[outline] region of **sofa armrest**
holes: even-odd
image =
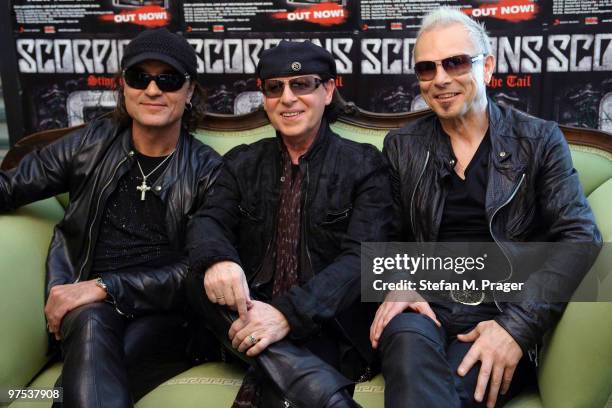
[[[2,326],[0,333],[0,386],[22,386],[28,383],[47,361],[47,351],[48,343],[43,309],[44,305],[45,262],[54,225],[63,217],[63,208],[54,197],[24,207],[11,214],[0,214],[0,300],[0,319]]]
[[[611,345],[612,327],[609,323],[612,313],[612,302],[572,302],[568,306],[545,349],[538,375],[538,382],[543,405],[553,407],[603,407],[608,399],[612,383],[612,349]]]
[[[538,376],[538,381],[543,405],[547,407],[603,407],[608,399],[612,385],[612,327],[609,323],[612,316],[612,302],[606,301],[612,299],[612,276],[608,253],[604,249],[596,262],[599,266],[597,276],[593,276],[599,287],[599,302],[570,302],[545,348]],[[606,245],[612,240],[612,217],[609,208],[612,197],[612,179],[608,179],[591,193],[588,198]],[[580,289],[590,283],[583,282]]]

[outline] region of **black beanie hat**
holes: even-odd
[[[188,73],[192,79],[195,79],[197,72],[196,54],[193,48],[182,35],[172,33],[165,28],[158,28],[143,31],[136,36],[125,48],[121,63],[121,69],[125,70],[139,63],[149,60],[155,60],[163,62],[169,65],[182,74]]]
[[[260,58],[256,71],[257,77],[263,80],[276,77],[291,76],[311,74],[317,74],[327,78],[336,78],[336,65],[333,56],[325,49],[309,41],[293,42],[282,40],[277,46],[263,51]]]

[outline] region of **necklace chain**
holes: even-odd
[[[137,164],[143,179],[141,185],[136,187],[137,190],[141,192],[141,201],[145,201],[146,192],[151,191],[151,187],[147,185],[147,178],[153,174],[156,171],[167,161],[174,155],[175,149],[170,154],[159,163],[155,168],[145,175],[139,162],[137,158],[136,159]]]
[[[156,171],[168,160],[172,157],[175,151],[174,149],[173,151],[152,170],[147,174],[145,175],[140,164],[138,159],[136,157],[136,161],[144,182],[146,182],[147,178],[153,174]]]

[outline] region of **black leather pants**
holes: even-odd
[[[473,343],[465,343],[458,340],[456,334],[469,332],[478,322],[491,319],[497,312],[496,306],[489,304],[467,306],[459,304],[433,304],[432,307],[443,327],[438,328],[431,319],[418,313],[405,312],[394,317],[387,325],[382,334],[379,351],[382,358],[382,370],[385,381],[385,407],[394,408],[413,408],[417,407],[430,408],[451,408],[482,407],[486,406],[487,388],[483,403],[476,402],[473,397],[480,367],[479,361],[464,377],[457,375],[457,369]],[[502,406],[527,385],[535,383],[535,369],[526,358],[522,358],[515,371],[509,391],[504,395],[498,394],[496,406]]]
[[[261,371],[267,380],[265,385],[272,384],[274,390],[264,390],[264,394],[268,395],[266,402],[266,408],[276,406],[285,407],[283,399],[293,406],[302,408],[333,407],[359,407],[345,390],[354,384],[341,374],[333,367],[324,361],[304,346],[298,346],[291,341],[285,339],[270,345],[255,358],[250,358],[233,348],[227,334],[233,321],[237,319],[237,315],[225,307],[211,303],[205,294],[202,279],[194,274],[190,274],[187,281],[188,298],[192,306],[218,338],[225,348],[242,360],[254,366]],[[280,397],[278,401],[271,402],[269,396],[272,392]]]
[[[61,325],[63,365],[62,374],[55,385],[63,387],[63,406],[67,408],[76,407],[92,408],[101,407],[128,407],[162,382],[191,367],[185,356],[185,346],[187,339],[187,331],[184,318],[177,314],[165,314],[144,316],[134,319],[128,319],[118,314],[109,303],[97,302],[82,306],[68,313],[64,318]],[[62,406],[56,403],[54,407]]]

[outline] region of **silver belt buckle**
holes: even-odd
[[[473,306],[481,304],[485,298],[485,293],[482,291],[460,290],[454,291],[456,290],[450,290],[450,296],[453,301],[466,305],[470,305]]]

